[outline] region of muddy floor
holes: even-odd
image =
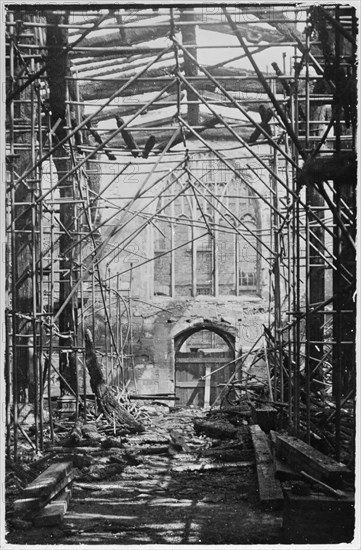
[[[236,439],[224,441],[216,440],[195,433],[193,427],[193,417],[205,415],[203,411],[192,409],[175,410],[164,413],[155,409],[144,434],[127,437],[125,445],[129,450],[127,464],[121,459],[114,463],[114,474],[103,479],[102,468],[109,468],[109,455],[97,456],[96,464],[78,469],[79,474],[74,483],[73,495],[64,521],[58,527],[26,528],[10,521],[7,542],[17,544],[109,545],[160,544],[274,544],[281,543],[281,511],[264,511],[258,502],[256,469],[248,427],[245,421],[239,427],[239,433]],[[182,434],[188,451],[174,449],[162,454],[133,454],[132,449],[139,449],[153,441],[158,445],[168,443],[170,429]],[[214,449],[225,449],[224,453],[215,458],[212,454]]]

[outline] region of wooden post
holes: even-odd
[[[209,407],[210,403],[211,380],[211,364],[209,363],[205,363],[205,380],[204,401],[204,408]]]

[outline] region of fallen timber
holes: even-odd
[[[255,72],[219,67],[208,67],[209,72],[214,78],[218,78],[226,90],[241,93],[255,93],[264,95],[264,90],[262,85],[259,81]],[[132,71],[124,71],[123,75],[120,70],[117,79],[109,72],[109,79],[105,81],[103,74],[103,80],[82,80],[82,74],[78,75],[79,86],[82,97],[84,101],[94,100],[107,98],[114,93],[130,78],[130,73],[133,77],[135,74],[147,65],[145,64]],[[122,97],[158,91],[164,87],[166,80],[171,80],[173,77],[174,64],[166,60],[162,63],[157,63],[151,68],[139,79],[122,93]],[[201,76],[187,77],[193,86],[200,92],[214,92],[216,89],[216,85],[206,77]],[[276,93],[282,93],[282,86],[278,81],[276,89]]]
[[[125,24],[122,28],[122,35],[117,28],[110,30],[106,34],[98,32],[82,40],[80,44],[72,54],[77,57],[85,57],[87,54],[85,48],[101,48],[98,55],[104,55],[103,48],[105,47],[109,48],[124,45],[129,46],[131,51],[131,45],[140,44],[168,36],[169,32],[169,21],[164,21],[164,26],[158,25],[153,21],[143,21],[138,27],[127,27]],[[289,32],[286,38],[284,32],[281,33],[274,29],[268,29],[255,25],[250,26],[245,23],[237,23],[237,27],[248,42],[252,42],[257,44],[261,41],[272,42],[280,42],[289,38]],[[202,15],[195,15],[195,21],[199,22],[199,26],[201,29],[228,34],[233,34],[227,23],[219,23],[219,18],[207,14],[207,21],[205,22]],[[179,16],[175,18],[176,23],[179,22]],[[97,53],[92,52],[95,56]]]

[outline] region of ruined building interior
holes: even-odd
[[[351,0],[346,3],[272,3],[145,5],[8,3],[3,5],[4,70],[3,193],[4,248],[3,382],[5,509],[1,532],[8,544],[174,544],[354,544],[358,534],[357,514],[356,375],[357,126],[358,6]]]

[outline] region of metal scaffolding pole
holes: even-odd
[[[74,395],[86,414],[89,409],[83,337],[87,322],[95,334],[101,315],[105,318],[104,341],[99,351],[105,358],[108,382],[124,385],[131,374],[136,385],[133,351],[135,297],[120,289],[122,276],[129,273],[130,292],[134,292],[134,275],[144,266],[167,254],[170,258],[169,298],[176,298],[177,249],[192,245],[192,296],[197,296],[199,238],[212,236],[212,295],[220,297],[223,288],[216,239],[231,238],[235,265],[234,293],[240,294],[239,239],[245,239],[263,265],[269,266],[273,303],[269,302],[271,331],[267,334],[265,356],[272,372],[268,387],[276,403],[287,401],[288,430],[313,445],[315,432],[314,400],[333,402],[328,443],[338,461],[343,458],[347,444],[342,425],[346,414],[355,404],[355,285],[356,175],[318,171],[317,162],[332,159],[341,166],[344,153],[355,153],[356,129],[352,90],[356,72],[357,20],[353,9],[342,5],[286,7],[273,18],[248,6],[222,7],[210,22],[201,21],[196,7],[159,7],[164,20],[153,22],[157,37],[169,38],[171,46],[162,47],[147,43],[154,15],[140,8],[128,18],[126,8],[118,8],[127,20],[113,18],[114,9],[101,16],[98,8],[86,12],[97,17],[86,23],[67,22],[67,16],[80,10],[62,7],[44,16],[20,15],[10,7],[6,15],[7,41],[7,213],[9,304],[5,319],[6,341],[6,455],[17,461],[22,438],[37,451],[43,449],[47,438],[55,442],[53,400],[56,390],[53,373],[60,374],[61,385]],[[252,232],[225,201],[218,183],[208,183],[190,163],[206,152],[234,176],[243,180],[252,198],[267,212],[270,222]],[[225,65],[247,58],[254,70],[238,74],[217,64],[206,68],[198,60],[205,49],[229,48],[226,44],[196,44],[197,27],[235,35],[239,44],[231,44]],[[169,230],[168,249],[155,254],[151,245],[146,254],[135,251],[139,263],[119,270],[111,262],[144,235],[145,228],[168,223]],[[274,75],[264,75],[254,54],[271,46],[294,47],[293,65]],[[63,102],[65,116],[49,113],[47,103],[56,61],[63,63],[71,52],[72,67],[61,82],[69,91]],[[122,197],[108,196],[113,184],[135,167],[129,157],[139,155],[137,192],[127,189]],[[35,435],[29,437],[20,423],[19,412],[24,390],[34,407]],[[63,363],[81,364],[81,377],[73,388],[54,356],[63,349]],[[268,128],[282,130],[278,138],[253,118],[259,103],[273,107],[273,118]],[[145,146],[123,148],[124,131],[135,135],[139,144],[147,135],[157,142],[147,151]],[[45,32],[70,33],[71,41],[55,48],[45,42]],[[191,199],[194,210],[186,220],[177,217],[177,201]],[[257,28],[266,33],[260,47],[249,47],[248,33]],[[102,165],[102,177],[113,176],[98,189],[91,189],[90,179]],[[176,228],[184,229],[191,226],[191,239],[180,245]],[[296,29],[294,10],[307,25],[304,36]],[[116,128],[103,122],[121,114],[127,120]],[[241,97],[244,89],[260,91],[261,97]],[[246,135],[255,129],[261,138],[253,144]],[[134,40],[114,43],[132,29]],[[27,36],[17,34],[16,13]],[[268,145],[271,154],[259,153],[258,145]],[[156,120],[159,108],[173,112]],[[90,133],[100,138],[95,145],[85,137]],[[28,387],[23,379],[23,364],[28,370]],[[104,100],[95,104],[92,96],[98,92]],[[106,153],[109,159],[98,160],[97,153]],[[262,175],[248,161],[254,158]],[[253,13],[239,22],[236,16]],[[329,111],[328,120],[322,114],[323,107]],[[153,208],[160,195],[164,202]],[[221,139],[233,140],[224,147]],[[228,118],[230,108],[237,114]],[[43,412],[47,405],[49,422]],[[242,166],[233,166],[236,157]]]

